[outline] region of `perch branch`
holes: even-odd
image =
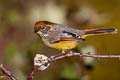
[[[42,55],[42,57],[40,57],[40,55],[39,56],[37,56],[38,54],[36,56],[35,58],[37,57],[36,63],[37,62],[37,64],[39,64],[38,66],[34,66],[34,68],[28,77],[27,80],[32,80],[35,74],[38,70],[41,70],[41,69],[38,69],[42,67],[43,68],[43,66],[45,67],[45,70],[48,66],[47,65],[52,62],[56,62],[57,60],[64,59],[64,58],[68,58],[73,56],[79,56],[79,57],[92,57],[92,58],[118,58],[119,59],[120,58],[120,55],[96,55],[96,54],[90,54],[90,52],[87,53],[84,53],[84,54],[83,53],[68,53],[68,54],[60,54],[53,56],[46,59],[48,61],[42,60],[42,57],[46,57]],[[43,63],[42,61],[44,61]],[[35,59],[34,60],[35,61]],[[34,63],[35,64],[35,62]],[[40,64],[39,64],[40,63]],[[45,67],[46,66],[46,67]]]
[[[119,60],[120,56],[120,55],[102,55],[90,54],[90,52],[86,53],[83,53],[85,54],[79,53],[75,53],[61,54],[56,55],[48,58],[47,56],[40,54],[36,54],[35,58],[34,59],[34,67],[32,71],[28,77],[27,76],[27,80],[33,80],[34,76],[37,72],[39,70],[44,70],[48,68],[51,62],[56,62],[58,60],[71,57],[74,56],[85,57],[100,58],[118,58]],[[18,80],[10,73],[12,72],[8,71],[1,63],[0,68],[0,69],[3,73],[4,74],[10,78],[12,80]]]
[[[102,55],[90,54],[90,52],[86,53],[75,53],[63,54],[54,56],[54,59],[49,58],[49,62],[53,62],[57,60],[69,57],[76,56],[82,57],[86,57],[99,58],[118,58],[119,60],[120,56],[120,55]]]

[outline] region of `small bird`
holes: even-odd
[[[62,50],[62,53],[65,54],[67,50],[70,50],[76,47],[78,43],[78,42],[85,41],[85,39],[87,36],[96,35],[104,34],[113,33],[117,33],[117,29],[115,28],[108,28],[92,29],[82,30],[74,29],[68,26],[61,24],[59,24],[47,21],[40,21],[36,22],[34,27],[34,31],[38,36],[42,38],[43,42],[48,46],[52,48],[59,49],[57,50]]]

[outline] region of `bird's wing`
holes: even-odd
[[[54,43],[56,43],[60,41],[76,41],[74,40],[79,41],[83,41],[83,39],[81,37],[82,33],[83,35],[82,30],[79,30],[67,27],[63,27],[65,28],[57,28],[50,33],[49,35],[50,35],[48,39],[49,39],[49,42]]]
[[[82,31],[74,29],[71,28],[71,29],[64,30],[62,33],[62,34],[61,38],[64,39],[73,40],[82,41],[84,40],[80,37],[83,35]]]

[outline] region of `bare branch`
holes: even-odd
[[[38,70],[39,66],[34,66],[34,68],[28,77],[27,80],[32,80],[35,74]]]
[[[56,62],[58,60],[71,57],[74,56],[85,57],[100,58],[120,58],[120,55],[100,55],[90,54],[90,52],[86,53],[82,54],[84,53],[72,53],[64,54],[60,54],[53,56],[49,57],[49,58],[46,56],[42,54],[36,54],[35,58],[34,59],[34,68],[30,74],[27,78],[27,80],[33,80],[34,76],[37,72],[39,70],[43,70],[47,69],[50,65],[51,62]],[[12,72],[8,71],[1,63],[0,68],[3,73],[4,74],[10,78],[12,80],[18,80],[10,73]]]
[[[120,55],[102,55],[90,54],[90,52],[86,53],[72,53],[64,54],[55,56],[54,55],[54,60],[52,59],[50,57],[49,62],[55,62],[53,61],[56,60],[54,61],[61,59],[74,56],[85,57],[99,58],[118,58],[119,60],[120,56]]]
[[[56,62],[58,60],[71,57],[73,56],[86,57],[99,58],[118,58],[119,60],[120,56],[120,55],[102,55],[90,54],[90,52],[86,53],[82,54],[84,53],[72,53],[64,54],[60,54],[53,56],[49,57],[51,58],[46,58],[48,57],[42,54],[36,54],[36,55],[34,59],[34,68],[28,77],[27,80],[32,80],[35,74],[38,70],[44,70],[48,68],[49,67],[48,64],[49,66],[51,62]]]
[[[15,78],[16,77],[12,75],[10,71],[8,71],[1,63],[0,68],[3,73],[4,74],[10,78],[12,80],[18,80]]]

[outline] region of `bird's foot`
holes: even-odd
[[[56,62],[55,56],[51,56],[50,59],[51,61]]]
[[[75,53],[71,50],[67,52],[69,53],[67,54],[71,54]]]

